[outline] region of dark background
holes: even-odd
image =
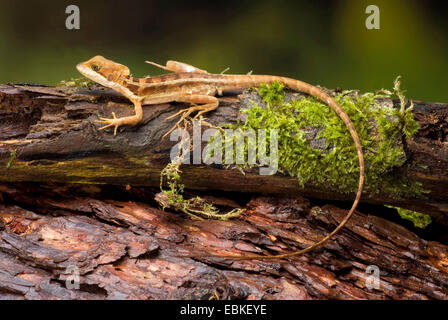
[[[230,73],[246,73],[251,70],[256,74],[271,74],[288,76],[328,87],[354,88],[369,91],[391,87],[396,76],[401,74],[408,97],[421,100],[448,102],[448,6],[446,1],[380,0],[300,1],[244,0],[206,1],[22,1],[0,0],[0,83],[13,82],[31,82],[54,84],[60,80],[79,76],[75,68],[76,64],[98,54],[129,66],[135,77],[161,72],[143,63],[144,59],[162,63],[169,59],[184,61],[217,74],[230,66]],[[81,14],[81,30],[67,30],[65,7],[71,4],[78,4]],[[379,6],[381,14],[381,30],[366,30],[366,7],[371,4]]]

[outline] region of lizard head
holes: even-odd
[[[86,77],[98,83],[107,87],[112,88],[118,84],[122,83],[124,79],[130,77],[130,70],[125,66],[107,59],[101,56],[95,56],[89,60],[78,64],[77,67],[78,71]]]

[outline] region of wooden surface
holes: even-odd
[[[252,254],[283,253],[307,246],[332,230],[347,212],[332,205],[314,206],[304,198],[272,197],[253,197],[245,206],[249,211],[239,219],[228,221],[194,221],[183,215],[160,211],[149,203],[112,200],[121,190],[103,190],[81,186],[54,186],[44,188],[28,184],[0,185],[4,203],[0,203],[0,299],[208,299],[212,297],[223,299],[448,299],[448,246],[435,241],[426,241],[399,225],[375,216],[356,213],[341,233],[317,250],[300,257],[279,261],[245,261],[217,258],[182,258],[178,256],[203,253],[216,254]],[[80,290],[67,290],[65,281],[74,269],[79,272]],[[379,288],[366,286],[372,274],[366,272],[369,265],[379,269]],[[128,191],[128,197],[149,197],[151,192],[146,189]],[[234,201],[216,196],[213,201],[230,208],[236,205]]]
[[[236,260],[221,258],[186,258],[181,256],[196,254],[281,254],[309,246],[333,230],[346,213],[345,209],[329,204],[327,200],[352,200],[352,195],[344,195],[310,186],[300,189],[295,179],[279,175],[262,177],[255,172],[243,175],[237,170],[194,165],[182,167],[182,180],[190,189],[186,196],[201,195],[225,211],[238,207],[248,209],[240,218],[228,221],[195,221],[182,214],[161,211],[155,200],[161,170],[169,160],[169,149],[175,142],[161,141],[161,137],[173,124],[162,120],[185,105],[161,105],[144,108],[144,120],[141,126],[125,129],[115,137],[109,132],[99,132],[93,121],[114,111],[120,116],[130,114],[129,101],[110,91],[43,87],[22,87],[0,86],[0,299],[402,299],[448,299],[448,242],[445,223],[447,208],[447,106],[442,104],[417,103],[415,115],[422,128],[416,137],[405,142],[406,152],[428,168],[402,172],[433,191],[427,200],[404,199],[398,203],[384,195],[363,195],[363,204],[341,232],[322,247],[303,256],[279,261]],[[428,212],[441,223],[417,235],[402,225],[410,227],[384,206],[387,202]],[[214,124],[240,120],[239,108],[247,106],[251,93],[221,98],[221,107],[208,118]],[[79,275],[80,289],[67,289],[66,280],[71,280],[74,272]],[[369,267],[379,271],[379,287],[370,287],[373,274],[366,272]],[[17,150],[17,157],[7,169],[12,150]],[[317,199],[311,202],[297,194]]]
[[[448,246],[435,241],[425,241],[403,227],[379,217],[356,213],[339,235],[326,243],[324,247],[303,256],[280,261],[244,261],[216,258],[182,258],[178,256],[203,253],[218,254],[252,254],[283,253],[307,246],[332,230],[347,212],[332,205],[319,207],[300,197],[253,197],[246,205],[247,213],[239,219],[228,221],[194,221],[185,216],[161,211],[150,204],[107,199],[102,191],[82,186],[44,188],[24,184],[12,186],[1,185],[0,189],[5,203],[0,205],[0,299],[208,299],[215,296],[221,299],[448,299]],[[373,274],[365,272],[369,265],[378,267],[380,279],[378,288],[369,289],[366,283]],[[64,282],[74,270],[80,273],[80,290],[68,290]],[[235,205],[234,201],[223,198],[214,198],[215,202],[231,207]],[[129,194],[143,196],[142,191],[130,189]]]
[[[97,131],[100,125],[93,122],[100,116],[110,117],[112,110],[119,116],[130,115],[133,111],[128,100],[113,91],[97,88],[93,90],[29,86],[13,86],[2,85],[0,89],[0,182],[75,183],[145,186],[158,186],[161,170],[168,163],[170,149],[176,142],[160,139],[174,123],[164,119],[186,105],[181,104],[144,106],[144,118],[141,124],[134,128],[122,128],[116,137],[109,131]],[[362,198],[363,203],[390,204],[430,214],[436,220],[448,226],[448,104],[415,102],[415,117],[421,128],[416,136],[405,141],[406,156],[427,169],[418,166],[393,173],[422,183],[424,189],[431,191],[426,200],[406,199],[397,200],[384,193],[373,195],[365,193]],[[279,174],[272,176],[262,176],[255,169],[243,175],[237,170],[226,170],[221,166],[183,165],[182,181],[189,189],[232,191],[251,193],[301,195],[319,199],[352,201],[355,194],[342,194],[310,185],[300,188],[296,179]],[[239,96],[227,96],[222,98],[218,109],[208,115],[208,121],[215,124],[236,122],[244,117],[238,112],[241,108],[250,106],[250,99],[258,99],[255,92],[245,92]],[[14,149],[18,153],[10,168],[6,168]],[[289,97],[301,94],[288,92]]]

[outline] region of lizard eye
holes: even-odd
[[[99,66],[94,64],[94,65],[91,66],[91,69],[96,72],[99,71]]]

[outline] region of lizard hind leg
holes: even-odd
[[[163,66],[154,62],[149,61],[145,61],[145,63],[147,63],[167,71],[178,73],[186,72],[197,73],[207,74],[208,72],[206,71],[193,66],[186,63],[170,60],[166,62],[166,66]]]
[[[167,136],[174,130],[179,127],[179,124],[194,112],[199,111],[197,115],[193,118],[196,119],[206,112],[209,112],[217,108],[219,104],[219,100],[214,96],[202,95],[189,95],[181,98],[176,101],[179,102],[188,102],[194,105],[188,108],[183,109],[173,115],[166,118],[165,121],[172,119],[180,115],[180,117],[176,124],[163,136],[163,138]]]

